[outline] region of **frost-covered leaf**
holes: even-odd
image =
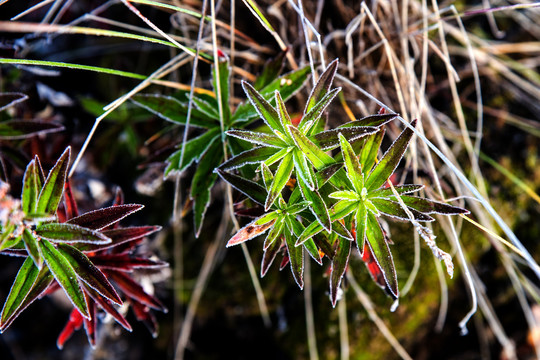
[[[172,154],[171,154],[166,161],[169,164],[165,171],[165,176],[169,175],[173,171],[177,171],[181,173],[185,170],[194,162],[198,162],[215,140],[218,141],[219,137],[220,129],[216,127],[211,129],[203,134],[186,142],[183,146],[184,148],[184,153],[181,165],[180,160],[182,153],[182,144],[179,149]]]
[[[294,165],[292,152],[289,152],[282,160],[276,171],[265,202],[265,210],[267,211],[278,197],[288,181],[289,181]]]
[[[226,246],[229,247],[239,244],[254,238],[262,234],[272,227],[276,220],[274,219],[268,222],[264,223],[260,225],[257,225],[257,221],[261,218],[259,218],[239,230],[228,242]]]
[[[338,135],[342,135],[344,138],[350,142],[353,142],[366,136],[375,133],[377,130],[377,128],[371,127],[349,127],[351,128],[338,129],[334,129],[321,132],[309,138],[324,151],[331,150],[339,146],[339,139]]]
[[[28,96],[22,93],[16,92],[3,92],[5,93],[0,93],[0,111],[3,111],[15,105],[28,99]]]
[[[50,240],[54,242],[82,242],[96,244],[107,244],[111,243],[111,240],[98,231],[72,224],[66,223],[46,223],[38,226],[35,231],[42,238]]]
[[[285,142],[275,135],[265,133],[249,131],[245,130],[231,130],[227,131],[227,135],[235,137],[255,144],[269,147],[280,148],[287,146]]]
[[[339,238],[336,253],[332,261],[330,280],[330,296],[333,308],[336,305],[337,301],[338,290],[340,286],[343,277],[346,271],[348,264],[351,251],[351,242],[341,238]]]
[[[88,212],[82,215],[72,218],[65,223],[69,224],[78,225],[78,226],[94,230],[100,230],[116,223],[128,216],[142,209],[145,206],[137,204],[126,204],[122,205],[116,205]]]
[[[0,122],[0,140],[12,140],[25,139],[33,136],[57,132],[64,130],[64,127],[60,124],[52,122],[47,122],[36,120],[9,120],[11,121]]]
[[[261,162],[266,160],[279,151],[275,148],[271,147],[257,147],[252,149],[245,151],[226,161],[220,165],[219,169],[226,170],[232,170],[244,166],[248,164],[257,164]]]
[[[339,62],[337,58],[333,61],[332,61],[321,75],[313,89],[309,97],[304,110],[304,114],[308,114],[316,105],[317,103],[321,101],[328,92],[331,86],[336,73]]]
[[[69,146],[64,152],[50,171],[39,194],[36,210],[37,214],[54,214],[56,211],[63,194],[64,186],[66,180],[67,172],[69,164],[71,148]]]
[[[267,197],[267,193],[266,189],[257,183],[245,178],[216,168],[216,172],[220,175],[219,176],[230,184],[236,189],[244,194],[256,202],[262,205],[265,203]]]

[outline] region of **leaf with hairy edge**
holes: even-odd
[[[90,296],[103,310],[109,314],[125,329],[130,332],[132,331],[132,327],[128,322],[108,300],[100,295],[97,291],[85,284],[83,284],[84,289],[86,293],[90,295]]]
[[[412,129],[407,127],[385,153],[379,162],[375,166],[368,176],[365,182],[365,186],[368,191],[374,190],[383,185],[392,174],[398,165],[403,156],[414,133]],[[412,128],[416,125],[416,120],[414,120],[409,124]]]
[[[275,135],[265,133],[249,131],[245,130],[228,130],[226,134],[252,143],[258,145],[277,148],[280,149],[288,145],[280,138]]]
[[[39,251],[37,240],[32,233],[31,229],[24,228],[23,232],[22,237],[25,247],[38,269],[41,269],[43,263],[43,259]]]
[[[24,174],[23,183],[23,190],[21,195],[22,203],[22,209],[25,214],[32,214],[36,212],[38,198],[39,192],[42,186],[41,180],[39,176],[36,161],[32,160],[28,165]]]
[[[315,216],[317,220],[327,231],[331,231],[332,227],[329,212],[326,206],[326,204],[317,190],[310,191],[303,182],[302,178],[299,178],[298,181],[299,185],[303,198],[307,201],[311,203],[310,210]]]
[[[353,142],[366,136],[373,134],[377,131],[377,128],[371,127],[349,127],[351,128],[339,129],[334,129],[321,132],[309,138],[311,141],[325,151],[331,150],[337,148],[339,145],[339,139],[338,135],[340,134],[345,137],[346,141]]]
[[[318,170],[325,168],[335,163],[331,156],[327,154],[318,147],[296,128],[293,126],[289,126],[289,130],[296,144],[304,154],[315,167]]]
[[[41,214],[54,214],[56,211],[63,194],[64,186],[66,180],[67,172],[69,164],[71,148],[69,146],[64,152],[50,171],[48,176],[44,183],[43,187],[40,192],[36,209],[36,213]]]
[[[87,301],[89,305],[89,309],[90,319],[83,319],[84,326],[88,341],[91,346],[91,348],[95,348],[96,343],[97,323],[97,317],[96,319],[97,311],[97,307],[95,301],[91,297],[85,296],[87,297]]]
[[[322,231],[323,231],[323,227],[319,222],[315,221],[311,223],[310,223],[298,237],[296,243],[295,241],[295,246],[299,246],[301,245],[306,241],[316,235]]]
[[[309,112],[303,116],[299,124],[298,123],[298,128],[304,129],[303,133],[307,134],[311,128],[311,126],[307,126],[308,123],[315,124],[321,117],[323,113],[331,102],[332,102],[335,97],[341,90],[341,88],[335,88],[328,93],[319,101],[315,105]]]
[[[57,132],[64,130],[64,127],[60,124],[52,122],[47,122],[36,120],[12,120],[10,121],[0,122],[0,140],[12,140],[25,139],[33,136]]]
[[[3,111],[15,105],[28,99],[28,96],[25,94],[17,92],[2,92],[4,93],[0,93],[0,111]]]
[[[105,228],[142,209],[145,206],[137,204],[126,204],[122,205],[116,205],[89,212],[71,219],[66,222],[68,224],[78,225],[78,226],[94,230],[100,230]]]
[[[136,257],[123,253],[121,254],[114,254],[92,255],[92,263],[100,269],[105,269],[122,271],[127,272],[131,272],[136,269],[160,269],[168,266],[168,263],[163,261],[150,259],[141,257]]]
[[[155,297],[151,295],[146,293],[142,287],[130,277],[124,273],[115,271],[107,271],[106,274],[111,279],[112,279],[125,294],[139,302],[153,309],[160,311],[167,312],[167,308]]]
[[[331,269],[330,284],[330,296],[333,307],[335,307],[337,300],[338,291],[343,277],[347,269],[351,251],[351,242],[344,239],[338,239],[338,244],[337,248],[336,253],[332,261]]]
[[[278,217],[275,221],[265,240],[263,247],[263,250],[266,251],[276,240],[280,236],[281,236],[285,223],[283,217]]]
[[[209,101],[202,98],[194,94],[192,98],[193,102],[198,109],[207,116],[218,121],[219,121],[219,119],[218,104],[215,102],[215,98],[212,98],[213,101]],[[189,93],[185,95],[188,99],[189,102]]]
[[[242,86],[248,98],[251,103],[255,108],[259,115],[274,133],[276,130],[282,133],[285,133],[285,129],[282,125],[280,121],[278,113],[270,103],[248,83],[242,80]]]
[[[385,129],[381,128],[379,131],[371,136],[367,137],[359,153],[358,157],[360,162],[363,166],[363,169],[366,174],[370,172],[375,164],[377,163],[377,157],[380,146],[383,138],[385,134]]]
[[[73,243],[76,248],[82,251],[96,251],[108,249],[140,238],[148,236],[162,229],[160,226],[143,226],[139,227],[128,227],[101,231],[101,234],[112,240],[107,244]]]
[[[261,89],[259,93],[260,97],[266,101],[273,102],[274,91],[279,90],[284,101],[286,101],[300,89],[302,88],[310,71],[309,65],[286,74],[272,81]],[[239,105],[233,116],[233,123],[238,123],[253,119],[259,115],[258,110],[251,101],[248,101],[240,105]]]
[[[308,164],[307,160],[303,153],[298,149],[292,150],[293,158],[294,165],[297,178],[302,179],[302,185],[309,190],[313,191],[317,189],[317,184],[315,181],[315,176],[310,164]]]
[[[29,256],[20,268],[3,307],[0,319],[0,332],[7,328],[7,324],[16,311],[21,305],[29,293],[40,270],[35,265],[35,263]]]
[[[285,242],[290,263],[291,270],[294,278],[300,289],[303,289],[304,284],[303,279],[304,260],[303,251],[303,247],[296,247],[295,244],[294,230],[290,220],[287,216],[285,219],[289,231],[284,231],[285,238]]]
[[[266,248],[264,250],[263,258],[261,264],[261,272],[260,277],[264,277],[272,263],[274,261],[277,254],[281,248],[283,241],[280,239],[276,239],[278,240],[274,241]]]
[[[263,163],[267,166],[270,166],[284,158],[287,155],[295,148],[291,146],[292,147],[283,148],[272,155],[265,159]]]
[[[330,214],[333,221],[341,219],[353,212],[357,207],[358,206],[357,201],[341,200],[340,199],[330,210]]]
[[[358,120],[348,122],[337,127],[337,129],[340,129],[352,127],[362,127],[366,126],[379,127],[389,122],[394,119],[399,115],[395,114],[376,114],[374,115],[370,115]]]
[[[0,323],[0,333],[7,329],[16,318],[23,311],[47,289],[54,279],[52,275],[47,267],[42,267],[34,281],[30,283],[31,287],[27,292],[25,296],[19,291],[20,296],[17,295],[14,303],[10,308],[9,314],[2,316]],[[23,282],[23,287],[26,287],[26,281],[21,279],[22,284]],[[13,286],[18,282],[19,274],[18,274]],[[26,261],[33,263],[33,261],[28,257]],[[26,271],[22,276],[25,278],[28,276]],[[9,299],[9,295],[8,294],[8,300],[6,300],[6,305]],[[35,265],[31,264],[36,270]]]
[[[132,97],[131,100],[137,105],[149,111],[163,119],[170,122],[181,125],[185,125],[187,117],[188,106],[177,99],[173,97],[153,94],[139,94]],[[190,126],[193,126],[206,128],[215,125],[219,120],[210,118],[203,112],[195,108],[191,109]]]
[[[379,211],[385,215],[403,220],[410,221],[410,219],[408,215],[399,202],[385,199],[375,198],[370,200],[370,201],[377,209]],[[413,208],[407,209],[410,211],[416,221],[423,221],[430,222],[436,220],[430,216],[425,213],[418,211]]]
[[[377,219],[371,212],[368,211],[366,229],[366,240],[377,264],[380,268],[390,294],[395,299],[397,299],[399,295],[398,290],[397,280],[394,263],[389,248]]]
[[[197,137],[186,142],[184,146],[184,156],[182,160],[182,164],[180,164],[180,159],[182,151],[182,145],[179,145],[180,149],[171,154],[166,161],[168,165],[165,171],[165,176],[169,175],[172,171],[181,173],[187,169],[193,162],[198,162],[214,141],[219,140],[220,128],[214,128]]]
[[[74,306],[78,309],[82,316],[88,318],[89,314],[85,297],[77,280],[77,276],[69,262],[49,241],[42,239],[39,243],[42,254],[47,266]]]
[[[294,165],[292,152],[289,152],[283,159],[277,169],[272,182],[269,189],[268,195],[265,202],[265,211],[268,211],[280,194],[282,190],[290,179]]]
[[[276,90],[275,93],[275,97],[278,113],[279,119],[282,126],[286,131],[289,125],[293,126],[292,125],[292,121],[289,115],[284,102],[278,90]]]
[[[275,148],[269,147],[257,147],[252,149],[245,151],[226,161],[220,165],[219,169],[226,170],[232,170],[244,166],[248,164],[257,164],[267,159],[273,155],[277,152]]]
[[[305,248],[310,256],[320,265],[322,265],[322,259],[320,255],[319,250],[316,245],[314,241],[310,238],[303,243],[304,248]],[[303,225],[298,222],[295,218],[288,217],[288,222],[293,229],[294,236],[299,237],[303,233],[304,229]]]
[[[193,209],[194,211],[194,221],[196,237],[198,237],[202,228],[202,225],[207,208],[210,202],[210,191],[214,184],[217,178],[217,174],[213,170],[218,167],[223,158],[223,151],[221,142],[216,141],[212,145],[201,159],[192,180],[191,197],[194,201]]]
[[[357,209],[355,214],[354,221],[354,236],[358,251],[361,256],[363,255],[364,248],[366,236],[367,226],[367,215],[368,211],[365,205],[362,203]]]
[[[114,303],[118,305],[122,305],[122,301],[112,285],[109,282],[102,272],[96,267],[86,255],[72,246],[65,244],[58,244],[58,251],[62,254],[64,258],[68,260],[73,269],[79,278],[89,286]]]
[[[236,189],[244,194],[254,201],[262,205],[265,203],[267,195],[266,189],[257,183],[250,180],[234,174],[218,169],[216,169],[218,175]]]
[[[403,195],[411,193],[416,192],[424,188],[424,185],[406,184],[408,185],[394,185],[394,189],[398,194]],[[389,188],[380,188],[369,193],[368,198],[387,198],[395,196],[392,188],[388,187]]]
[[[328,92],[331,86],[336,73],[339,62],[337,58],[333,61],[332,61],[321,75],[310,95],[305,107],[304,114],[309,113],[315,106]]]
[[[351,182],[355,190],[358,194],[362,194],[364,190],[364,178],[361,166],[356,155],[354,151],[349,143],[342,134],[339,134],[339,137],[342,155],[345,163],[347,177]]]
[[[49,223],[47,224],[43,224],[38,226],[35,231],[39,237],[50,240],[54,242],[81,242],[97,244],[109,244],[113,241],[98,231],[72,224],[66,223]]]
[[[262,234],[272,227],[276,220],[274,219],[266,223],[261,225],[257,225],[256,223],[258,219],[247,225],[238,231],[227,243],[226,247],[230,247],[244,242],[252,239]]]
[[[467,210],[459,207],[453,206],[448,204],[414,196],[403,195],[401,198],[406,205],[410,208],[414,209],[422,213],[427,214],[457,215],[460,214],[467,214],[470,212]]]

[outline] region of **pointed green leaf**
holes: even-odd
[[[35,231],[39,237],[55,242],[79,242],[97,244],[107,244],[111,243],[111,239],[107,237],[98,231],[72,224],[64,223],[49,223],[47,224],[43,224],[38,226]]]
[[[256,148],[245,151],[241,153],[221,164],[219,168],[223,170],[232,170],[243,166],[249,164],[257,164],[268,159],[279,152],[275,148],[271,147],[256,147]],[[282,150],[279,151],[282,152],[284,156],[287,151]]]
[[[406,128],[386,152],[381,159],[375,166],[369,175],[365,182],[365,186],[369,191],[374,190],[382,186],[395,170],[404,154],[414,133],[411,128]],[[410,124],[413,128],[416,124],[416,120],[413,120]]]
[[[298,147],[315,167],[318,170],[322,169],[334,164],[334,160],[327,154],[318,147],[296,128],[292,126],[289,126],[289,130],[295,142]]]
[[[365,242],[367,225],[367,218],[368,212],[363,203],[357,209],[355,215],[354,221],[355,233],[355,237],[358,250],[361,257],[363,254]]]
[[[181,147],[171,155],[169,157],[166,161],[169,164],[165,171],[165,176],[169,175],[172,172],[177,172],[181,173],[191,165],[194,161],[198,162],[214,141],[219,140],[220,128],[214,128],[201,135],[186,142],[184,146],[184,155],[182,160],[182,164],[180,164],[180,159],[182,151]]]
[[[220,169],[216,169],[218,175],[236,189],[244,194],[254,201],[262,205],[265,203],[267,197],[267,193],[266,189],[257,183],[250,180],[234,174],[224,171]]]
[[[369,173],[377,162],[377,157],[380,146],[385,133],[385,129],[381,128],[378,132],[372,135],[367,137],[361,150],[359,153],[359,160],[363,167],[365,174]]]
[[[50,171],[48,176],[44,183],[43,187],[40,192],[36,209],[36,213],[41,214],[55,214],[63,193],[65,183],[70,159],[71,148],[69,146],[64,152]]]
[[[323,227],[319,222],[315,221],[310,223],[298,237],[296,243],[295,241],[295,246],[299,246],[301,245],[306,241],[322,231],[323,231]]]
[[[23,241],[26,249],[28,253],[38,269],[41,269],[43,262],[43,260],[39,251],[37,240],[32,233],[31,229],[24,228],[22,236]]]
[[[373,134],[377,131],[377,128],[371,127],[349,127],[351,128],[339,129],[334,129],[321,132],[317,134],[310,138],[313,142],[323,150],[331,150],[339,146],[339,133],[349,142],[353,142],[366,136]]]
[[[84,318],[89,318],[89,314],[86,299],[80,286],[77,280],[77,276],[69,262],[49,241],[42,239],[39,243],[42,254],[49,269],[72,303]]]
[[[293,156],[294,165],[297,178],[301,178],[303,185],[307,187],[306,191],[307,190],[313,191],[313,190],[317,189],[317,185],[315,181],[315,176],[312,169],[310,164],[308,164],[307,160],[303,153],[298,149],[292,150]]]
[[[353,201],[358,201],[361,199],[358,193],[348,190],[343,190],[341,191],[337,191],[330,194],[329,195],[330,198],[346,200]]]
[[[310,203],[310,210],[315,216],[317,220],[327,231],[331,231],[332,227],[329,212],[326,204],[317,190],[310,191],[306,186],[301,178],[297,179],[303,198]]]
[[[41,180],[38,173],[38,169],[35,160],[32,160],[28,165],[25,172],[23,180],[23,190],[21,195],[22,205],[22,209],[25,214],[32,214],[36,212],[39,192],[42,186]]]
[[[283,217],[278,217],[269,232],[265,240],[263,247],[264,251],[266,251],[281,235],[285,225],[285,221],[284,221]]]
[[[419,185],[410,184],[406,185],[394,185],[394,189],[398,194],[403,195],[411,193],[416,192],[424,188],[424,185]],[[380,188],[376,190],[369,193],[368,198],[385,198],[394,197],[394,193],[391,187],[385,188]]]
[[[268,60],[265,64],[261,73],[257,78],[254,85],[255,89],[260,89],[270,84],[273,80],[277,78],[284,64],[284,61],[287,50],[286,50],[279,53],[275,58]]]
[[[276,152],[272,155],[267,158],[264,162],[265,165],[270,166],[275,163],[281,160],[282,159],[293,150],[293,147],[288,147],[280,150]]]
[[[64,127],[60,124],[53,122],[48,122],[37,120],[10,120],[8,121],[0,122],[0,140],[12,140],[25,139],[34,136],[57,132],[64,130]]]
[[[275,174],[271,185],[270,186],[267,198],[265,202],[265,210],[267,211],[278,197],[288,181],[289,181],[294,166],[293,157],[292,153],[290,152],[283,158]]]
[[[345,163],[347,177],[351,182],[356,192],[360,194],[363,192],[364,186],[364,177],[361,166],[357,157],[354,151],[349,143],[342,134],[339,134],[339,137],[342,155]]]
[[[308,114],[315,106],[328,92],[331,86],[336,73],[339,62],[337,58],[333,61],[332,61],[321,75],[318,81],[312,91],[307,102],[305,107],[304,114]]]
[[[7,326],[10,319],[20,307],[30,291],[39,272],[39,270],[35,265],[34,261],[28,256],[19,270],[3,307],[0,320],[0,331],[3,331]]]
[[[279,131],[284,134],[285,130],[281,124],[278,113],[272,106],[269,102],[248,83],[242,80],[242,85],[245,92],[249,100],[254,107],[257,111],[259,115],[270,128],[273,131]]]
[[[304,268],[303,260],[303,247],[300,246],[298,247],[295,246],[296,238],[293,234],[294,234],[294,228],[289,217],[286,217],[286,224],[289,230],[284,232],[286,245],[290,263],[291,270],[294,278],[300,289],[303,289],[304,284],[303,277],[303,266]]]
[[[210,191],[214,184],[217,178],[217,174],[213,170],[218,167],[223,158],[223,150],[221,142],[215,141],[200,160],[199,165],[192,179],[191,197],[194,201],[193,210],[194,208],[194,219],[196,238],[199,235],[202,228],[202,225],[207,208],[210,202]]]
[[[360,126],[366,126],[379,127],[389,122],[397,117],[397,114],[376,114],[374,115],[370,115],[358,120],[348,122],[339,126],[338,125],[338,129]]]
[[[292,125],[292,122],[283,100],[279,92],[276,89],[275,93],[275,97],[277,108],[277,110],[280,122],[283,129],[287,130],[287,126]]]
[[[317,102],[313,108],[308,113],[303,116],[301,121],[298,126],[299,129],[300,127],[305,135],[310,130],[311,126],[307,125],[309,123],[313,124],[317,123],[328,106],[333,100],[337,94],[341,91],[341,88],[335,88],[324,96],[321,100]]]
[[[187,117],[188,106],[177,99],[172,97],[154,94],[139,94],[132,97],[131,100],[137,105],[149,111],[163,119],[170,122],[181,125],[185,125]],[[209,117],[204,113],[195,108],[192,108],[190,120],[190,126],[206,127],[210,127],[217,124],[217,120]]]
[[[369,201],[377,208],[377,210],[388,216],[396,218],[401,220],[410,221],[409,217],[405,210],[404,210],[399,202],[386,199],[374,198]],[[423,221],[430,222],[436,220],[425,213],[418,211],[413,208],[407,209],[410,211],[416,221]]]
[[[467,214],[470,212],[468,210],[458,207],[428,199],[412,196],[404,195],[400,197],[406,205],[410,208],[414,209],[422,213],[427,214],[457,215],[460,214]]]
[[[330,211],[330,213],[332,221],[338,220],[343,218],[351,213],[358,207],[358,201],[341,200],[334,204],[334,205]]]
[[[261,277],[264,277],[275,258],[277,254],[281,248],[283,242],[280,238],[270,243],[268,247],[264,249],[264,253],[263,258],[261,264]]]
[[[341,238],[337,240],[338,242],[336,253],[332,261],[330,281],[330,296],[333,308],[336,306],[337,300],[338,290],[340,286],[343,277],[347,269],[351,251],[351,242]]]
[[[249,131],[245,130],[231,130],[227,131],[227,135],[231,136],[259,145],[277,148],[282,148],[288,146],[285,142],[275,135],[265,133]]]
[[[394,263],[391,253],[380,226],[376,218],[372,213],[368,212],[367,218],[366,235],[366,239],[372,252],[376,262],[381,270],[388,289],[395,299],[398,297],[398,286]]]
[[[114,303],[118,305],[122,305],[122,301],[113,286],[109,282],[105,276],[90,260],[86,255],[72,246],[65,244],[58,244],[58,250],[69,263],[79,278],[89,286]]]
[[[217,108],[218,104],[216,103],[215,98],[212,98],[213,101],[211,102],[200,97],[194,94],[192,100],[196,107],[203,113],[210,118],[214,119],[219,121],[219,109]],[[189,101],[189,94],[186,93],[187,101]]]

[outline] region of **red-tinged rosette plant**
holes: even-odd
[[[388,181],[403,157],[414,132],[415,121],[411,122],[381,157],[376,159],[385,133],[384,125],[395,118],[395,114],[376,114],[327,131],[324,112],[340,89],[330,89],[338,66],[337,60],[329,65],[315,86],[308,100],[302,117],[297,125],[293,124],[279,93],[275,92],[276,106],[271,105],[249,84],[243,83],[246,95],[268,128],[265,132],[230,130],[229,135],[258,145],[224,163],[217,171],[220,176],[238,190],[263,207],[265,213],[240,230],[230,240],[226,246],[236,245],[269,231],[263,246],[264,253],[260,275],[265,274],[279,252],[284,250],[284,259],[281,264],[282,269],[289,262],[297,284],[303,288],[304,249],[317,263],[322,264],[322,256],[326,256],[331,260],[330,297],[335,307],[341,282],[346,271],[354,242],[372,277],[392,298],[397,299],[399,295],[395,266],[388,244],[389,240],[379,221],[380,215],[411,222],[424,238],[436,256],[445,261],[450,273],[452,269],[450,256],[436,246],[431,231],[419,223],[435,221],[431,214],[454,215],[468,213],[465,209],[411,194],[423,189],[422,185],[393,185]],[[248,175],[234,171],[248,164],[256,164],[257,172]],[[340,149],[332,156],[327,151]]]
[[[153,335],[157,333],[157,326],[150,309],[167,311],[157,298],[147,293],[130,275],[135,269],[167,267],[164,262],[137,256],[133,251],[143,238],[159,230],[159,226],[119,227],[118,222],[127,216],[141,209],[143,205],[123,204],[120,192],[113,206],[78,215],[78,210],[66,178],[71,148],[67,148],[45,179],[38,156],[28,164],[24,177],[21,200],[12,199],[7,193],[8,185],[3,183],[0,246],[0,254],[26,257],[15,279],[0,316],[0,332],[5,331],[20,313],[36,300],[61,288],[72,303],[74,308],[66,326],[58,338],[57,344],[60,349],[74,331],[84,325],[90,344],[95,345],[99,311],[105,311],[130,332],[132,328],[118,309],[123,303],[122,297],[131,304],[137,318],[148,325]],[[63,212],[58,208],[63,197],[64,203]]]

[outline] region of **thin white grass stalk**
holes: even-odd
[[[182,52],[153,73],[130,91],[107,106],[105,112],[95,120],[94,124],[71,167],[69,174],[70,178],[75,170],[98,127],[102,120],[136,93],[149,85],[153,79],[163,73],[163,69],[167,69],[172,65],[182,60],[187,55]]]
[[[300,18],[301,26],[302,30],[304,34],[304,39],[312,74],[311,78],[312,80],[313,86],[315,86],[318,78],[318,75],[316,71],[311,48],[310,43],[310,37],[308,28],[306,26],[307,20],[306,20],[303,8],[302,0],[298,0],[297,12]],[[293,3],[291,0],[289,3]]]
[[[369,318],[373,321],[379,330],[387,340],[392,347],[398,354],[402,359],[408,360],[412,360],[412,358],[402,346],[380,317],[378,316],[376,311],[369,297],[360,287],[357,282],[352,275],[350,271],[347,271],[346,275],[352,287],[356,294],[358,299],[368,314]]]
[[[49,9],[44,17],[41,22],[42,23],[49,23],[54,14],[58,9],[61,5],[64,0],[55,0],[51,7]]]
[[[500,39],[501,39],[505,36],[506,32],[500,30],[496,22],[493,12],[487,12],[486,15],[491,31],[495,38]],[[482,0],[483,5],[484,9],[488,9],[492,7],[489,0]],[[459,14],[456,14],[458,19],[460,19],[460,18]]]
[[[181,329],[175,352],[175,360],[184,360],[184,353],[190,337],[191,331],[197,308],[213,268],[213,264],[217,253],[218,248],[222,246],[224,238],[226,225],[228,221],[228,216],[224,215],[223,219],[215,239],[210,246],[207,251],[192,293]]]
[[[413,267],[405,284],[400,292],[401,296],[405,296],[410,290],[417,276],[418,272],[420,268],[421,259],[420,252],[420,243],[419,234],[416,232],[414,232],[414,262]]]
[[[59,23],[62,18],[67,11],[68,11],[72,4],[73,4],[74,0],[67,0],[63,5],[61,9],[59,10],[54,18],[51,22],[51,23],[55,24]]]
[[[532,257],[528,251],[500,216],[493,208],[487,199],[486,200],[476,188],[448,157],[443,154],[435,145],[416,129],[410,126],[401,116],[396,116],[404,125],[412,130],[450,169],[451,171],[459,180],[471,193],[485,209],[496,222],[511,241],[523,254],[528,266],[534,271],[538,278],[540,278],[540,267]],[[344,82],[365,96],[390,112],[394,112],[393,110],[356,84],[337,73],[335,77]]]
[[[346,303],[346,297],[344,294],[338,302],[338,312],[340,339],[340,356],[341,360],[349,360],[350,354],[350,348],[348,332],[347,308]]]
[[[262,289],[259,281],[253,281],[253,279],[258,279],[257,274],[245,242],[240,244],[247,264],[251,279],[256,291],[256,295],[259,307],[261,311],[261,316],[263,320],[264,325],[269,329],[272,325],[268,310]]]
[[[354,47],[352,43],[352,37],[353,33],[357,30],[365,16],[364,11],[363,11],[350,21],[345,30],[345,43],[347,47],[347,66],[349,73],[349,77],[354,78]],[[366,56],[363,51],[361,56]]]
[[[404,98],[396,70],[395,62],[394,61],[395,55],[386,37],[380,28],[378,24],[373,15],[363,0],[361,6],[366,12],[366,13],[378,35],[384,43],[385,51],[387,54],[389,64],[394,84],[398,98],[402,115],[404,119],[408,120],[407,110]]]
[[[303,291],[304,295],[305,308],[306,326],[309,355],[310,360],[318,360],[319,358],[317,347],[313,306],[312,295],[311,267],[310,257],[308,256],[305,262],[304,269],[304,287]]]
[[[504,328],[495,314],[496,314],[485,292],[485,287],[478,275],[473,269],[471,272],[473,276],[475,283],[478,283],[477,287],[479,303],[481,310],[485,317],[489,325],[490,330],[495,336],[503,348],[503,352],[508,359],[518,359],[515,350],[515,346],[512,340],[505,334]],[[507,260],[503,260],[503,262]]]
[[[55,0],[45,0],[29,8],[15,16],[10,19],[12,21],[18,20],[26,15],[31,13],[39,9],[44,6],[45,6],[54,1]]]
[[[437,320],[434,327],[436,332],[442,332],[446,319],[448,311],[449,300],[447,279],[444,273],[441,262],[435,257],[432,257],[433,261],[434,261],[440,286],[441,296],[438,315]]]
[[[139,10],[132,5],[128,0],[121,0],[124,5],[131,11],[147,24],[147,25],[176,46],[183,51],[193,56],[194,55],[191,49],[189,49],[183,45],[179,43],[169,35],[163,31],[157,26],[153,23],[147,18],[141,14]]]

